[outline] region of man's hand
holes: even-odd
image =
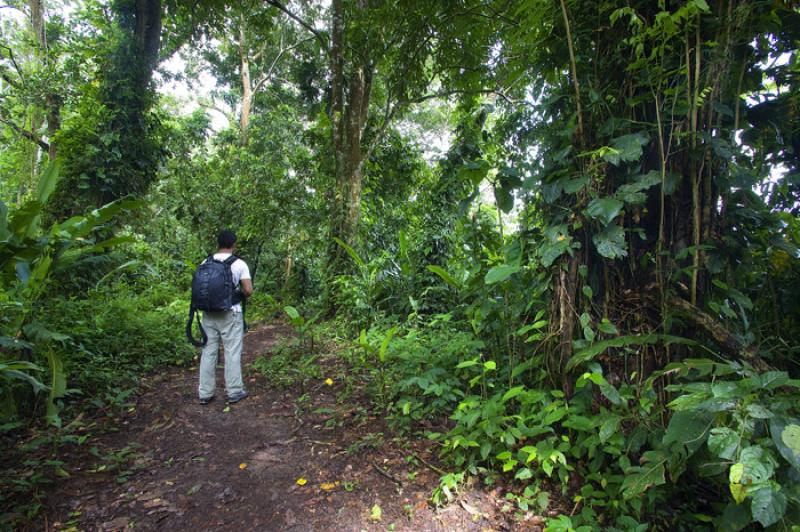
[[[245,298],[249,298],[253,292],[253,287],[251,279],[241,279],[240,282],[241,287],[241,291]]]

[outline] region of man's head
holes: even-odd
[[[220,232],[217,239],[218,245],[220,249],[232,249],[234,246],[237,240],[236,234],[232,231],[227,229]]]

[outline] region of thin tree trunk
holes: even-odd
[[[243,14],[240,23],[239,47],[241,66],[242,88],[242,107],[240,119],[241,139],[241,144],[246,145],[248,141],[248,131],[250,118],[252,99],[252,89],[248,51],[246,44],[245,26],[246,22]]]
[[[558,294],[560,339],[559,344],[559,363],[562,379],[562,388],[567,395],[571,395],[572,383],[565,371],[566,365],[572,355],[573,348],[572,344],[576,317],[575,306],[575,297],[577,286],[577,273],[580,256],[578,252],[574,256],[564,258],[565,264],[559,270]]]
[[[584,128],[581,101],[579,80],[577,74],[577,69],[572,36],[570,26],[567,8],[564,0],[560,0],[561,7],[566,33],[572,78],[574,88],[576,95],[576,109],[578,124],[578,137],[582,146],[584,143]]]
[[[698,168],[695,151],[697,146],[698,114],[698,108],[697,103],[699,99],[701,62],[700,22],[698,17],[695,35],[695,58],[694,91],[690,105],[691,113],[691,141],[692,153],[690,154],[692,171],[691,177],[692,181],[693,231],[693,264],[691,280],[691,304],[697,305],[698,284],[700,264],[701,224],[701,205],[700,188],[702,177],[702,166]]]
[[[35,63],[37,68],[41,69],[45,66],[46,50],[46,39],[44,21],[44,5],[43,0],[30,0],[29,5],[31,17],[31,27],[36,43],[34,50]],[[42,123],[40,109],[34,104],[31,108],[31,118],[30,131],[37,133]],[[39,147],[34,145],[31,163],[31,187],[38,173],[39,151]],[[50,139],[52,147],[52,140]]]

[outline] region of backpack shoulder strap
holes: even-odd
[[[239,260],[239,257],[235,255],[232,254],[231,256],[226,259],[225,259],[224,263],[229,266],[233,264],[236,260]]]

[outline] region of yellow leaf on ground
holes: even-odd
[[[331,378],[327,378],[325,381],[325,384],[330,385],[328,386],[333,385],[333,380]]]
[[[241,463],[239,466],[240,469],[243,470],[247,468],[247,464],[245,463]]]
[[[330,482],[322,483],[320,486],[322,490],[329,491],[335,489],[339,484],[338,480],[337,482]]]
[[[299,478],[296,480],[296,484],[300,486],[303,486],[307,484],[307,480],[304,478]]]

